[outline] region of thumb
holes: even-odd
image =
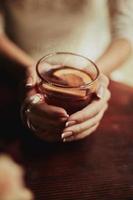
[[[37,81],[37,76],[35,68],[35,66],[30,67],[27,71],[27,77],[25,83],[25,88],[27,95],[27,96],[31,96],[37,93],[36,89]]]
[[[98,87],[96,93],[98,98],[101,98],[99,99],[103,98],[107,88],[108,88],[109,82],[109,78],[103,74],[101,74],[99,78],[99,82]]]
[[[37,85],[37,76],[36,71],[35,64],[32,65],[26,69],[25,78],[22,82],[21,81],[18,88],[19,96],[19,100],[21,104],[27,96],[28,97],[29,97],[37,93],[36,87]]]
[[[36,71],[34,65],[31,69],[31,66],[27,71],[26,85],[28,87],[29,86],[30,87],[34,87],[36,84],[37,80],[37,76]]]

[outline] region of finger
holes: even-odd
[[[28,126],[30,129],[31,130],[34,132],[40,134],[38,135],[42,134],[51,133],[55,134],[55,133],[59,132],[59,129],[60,131],[63,127],[61,124],[60,127],[58,126],[59,127],[47,124],[43,125],[45,124],[39,124],[38,121],[31,121],[29,118],[28,120]]]
[[[27,70],[27,75],[26,82],[27,88],[28,86],[31,87],[35,86],[38,80],[38,77],[36,71],[36,63],[34,63],[32,67],[31,65]],[[45,70],[46,70],[52,67],[54,69],[61,67],[61,65],[52,65],[52,66],[48,63],[43,63],[43,68],[45,68]]]
[[[96,91],[96,94],[98,98],[104,101],[108,101],[110,99],[111,95],[110,91],[103,85],[100,85]]]
[[[101,112],[99,112],[96,116],[91,119],[79,124],[71,126],[72,127],[65,128],[63,132],[62,137],[65,137],[70,136],[69,132],[70,134],[70,131],[72,136],[72,134],[75,135],[80,134],[82,132],[90,128],[96,124],[99,123],[103,116],[105,111],[106,111],[108,106],[106,103],[106,105]]]
[[[73,135],[67,138],[65,138],[64,137],[63,142],[70,142],[75,140],[79,140],[84,138],[88,136],[96,130],[99,125],[100,124],[96,124],[96,125],[85,131],[80,134],[75,136]]]
[[[37,74],[35,68],[35,63],[34,65],[29,67],[27,71],[27,77],[26,84],[30,86],[34,86],[36,84],[37,80]]]
[[[42,124],[43,123],[38,123],[38,121],[37,120],[29,119],[28,119],[30,131],[31,130],[35,132],[39,132],[37,133],[42,132],[51,131],[51,126],[48,124],[43,125],[45,124],[44,123]]]
[[[101,74],[99,80],[100,84],[105,86],[107,88],[109,84],[109,78],[103,74]]]
[[[31,108],[31,112],[36,113],[36,115],[41,116],[39,117],[44,117],[55,118],[53,119],[64,117],[68,118],[69,116],[65,110],[63,108],[50,105],[49,105],[45,103],[40,103],[38,104],[34,104]]]
[[[27,70],[26,74],[26,78],[23,82],[24,90],[24,94],[25,92],[26,96],[30,96],[29,97],[36,94],[37,92],[37,86],[36,88],[37,84],[37,76],[34,64],[33,66],[30,66]]]
[[[93,117],[99,113],[103,107],[104,107],[106,103],[110,98],[110,94],[109,90],[106,90],[106,93],[103,99],[96,100],[94,101],[83,109],[71,115],[68,119],[68,127],[70,122],[71,125],[71,122],[80,123],[92,118]]]
[[[100,123],[97,124],[89,129],[85,131],[80,134],[75,136],[74,139],[75,140],[83,139],[84,138],[88,136],[92,133],[98,128],[99,124]]]
[[[67,120],[67,118],[63,118],[62,116],[62,118],[52,119],[47,117],[43,117],[43,118],[33,113],[29,113],[28,116],[28,117],[30,120],[32,122],[39,127],[44,128],[48,127],[52,128],[54,127],[52,126],[57,127],[61,125],[65,124],[65,123]]]
[[[85,121],[85,122],[75,125],[72,126],[64,129],[62,136],[62,138],[65,138],[70,136],[71,135],[77,135],[89,129],[95,125],[100,122],[103,117],[104,113],[107,109],[108,105],[106,104],[104,108],[94,117],[89,120]]]
[[[102,98],[104,97],[105,90],[107,89],[109,84],[109,80],[108,77],[103,74],[101,74],[99,78],[99,83],[97,87],[96,92],[97,97]]]
[[[34,131],[35,134],[42,139],[49,139],[51,134],[51,130],[47,129],[49,130],[45,129],[44,131],[44,129],[40,130],[41,129],[36,129],[36,131]]]

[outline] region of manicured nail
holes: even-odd
[[[104,90],[105,92],[104,86],[100,86],[97,92],[97,97],[101,98],[100,99],[104,97]]]
[[[60,112],[59,117],[68,119],[69,117],[70,116],[66,113],[61,113]]]
[[[64,122],[67,121],[67,117],[62,117],[61,120],[62,121]]]
[[[68,127],[73,125],[77,122],[75,121],[70,121],[66,122],[65,128],[66,127]]]
[[[61,115],[68,118],[70,116],[66,113],[62,113]]]
[[[63,132],[61,136],[62,140],[63,139],[65,138],[73,135],[72,131],[67,131],[69,132],[65,131],[67,132]]]
[[[33,78],[32,77],[28,77],[28,79],[26,85],[32,86],[31,85],[33,86],[34,84]]]
[[[74,136],[70,136],[72,137],[65,138],[64,137],[63,142],[70,142],[74,140]]]

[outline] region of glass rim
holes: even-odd
[[[54,86],[64,88],[85,88],[92,85],[92,84],[98,80],[100,73],[100,71],[95,63],[90,59],[89,58],[79,54],[70,52],[52,52],[54,53],[50,53],[42,57],[37,61],[36,66],[36,71],[39,78],[46,83],[52,86]],[[95,78],[95,80],[94,78],[91,82],[82,84],[81,86],[67,86],[56,83],[49,82],[48,80],[43,77],[39,71],[39,64],[43,61],[44,61],[49,57],[51,57],[57,55],[61,55],[59,54],[64,54],[65,56],[65,54],[69,55],[78,56],[82,58],[83,58],[91,63],[95,67],[97,74]]]

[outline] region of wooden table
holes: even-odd
[[[110,102],[110,107],[97,131],[86,139],[78,142],[67,144],[48,144],[35,138],[22,127],[18,114],[15,97],[15,92],[10,88],[1,86],[0,93],[0,121],[1,119],[0,148],[1,152],[9,153],[15,160],[23,165],[26,170],[26,178],[27,184],[35,194],[35,199],[38,200],[133,200],[133,89],[118,83],[112,82],[111,84],[112,98]]]

